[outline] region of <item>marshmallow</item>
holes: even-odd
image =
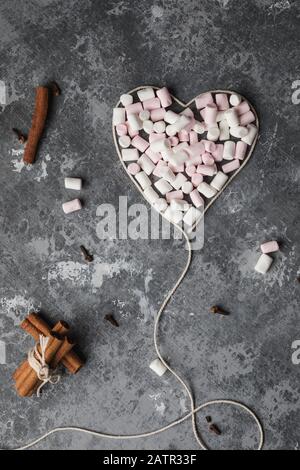
[[[194,131],[198,134],[203,134],[207,129],[206,124],[203,122],[195,121],[193,128]]]
[[[152,121],[150,120],[147,120],[143,121],[143,130],[148,134],[152,133],[153,131],[153,127],[154,125]]]
[[[150,144],[155,141],[162,140],[162,139],[166,139],[166,134],[164,133],[158,133],[152,132],[149,136],[149,140]]]
[[[194,223],[198,221],[201,216],[201,212],[197,209],[194,207],[190,207],[188,211],[186,213],[183,218],[183,222],[189,226],[191,227]]]
[[[226,116],[225,115],[226,111],[218,111],[216,118],[216,121],[217,123],[223,120],[226,120]]]
[[[219,138],[220,141],[224,141],[229,139],[230,138],[229,131],[229,126],[227,120],[221,120],[219,124],[220,133]]]
[[[163,176],[163,170],[166,166],[167,168],[167,164],[164,160],[160,160],[156,165],[156,166],[153,172],[153,175],[158,176],[156,177],[162,178]]]
[[[231,160],[234,158],[235,152],[235,142],[231,141],[226,141],[224,144],[223,159],[227,160]]]
[[[153,99],[148,99],[144,101],[143,102],[143,106],[145,110],[149,110],[150,111],[161,107],[159,98],[151,98]]]
[[[193,191],[194,187],[193,189],[193,184],[191,182],[187,181],[182,185],[182,190],[184,194],[189,194]]]
[[[205,182],[201,182],[197,188],[198,191],[206,197],[209,198],[211,198],[217,194],[217,190]]]
[[[145,121],[150,119],[150,112],[147,110],[143,110],[139,113],[139,117],[141,121]]]
[[[178,151],[180,152],[173,153],[171,154],[169,160],[173,165],[178,166],[187,161],[189,157],[188,158],[188,154],[184,151]]]
[[[167,201],[163,198],[160,198],[156,200],[153,205],[154,205],[155,209],[161,212],[165,211],[167,209],[168,205]]]
[[[236,144],[234,159],[235,158],[242,160],[244,159],[246,152],[247,148],[247,144],[246,143],[242,141],[238,141]]]
[[[204,175],[200,174],[197,173],[192,175],[191,179],[193,186],[198,187],[199,185],[203,180],[203,176]]]
[[[265,243],[260,246],[262,253],[266,254],[272,252],[276,252],[279,250],[279,246],[277,241],[270,241]]]
[[[144,171],[141,171],[135,175],[135,177],[138,182],[143,190],[144,190],[152,185],[151,181]]]
[[[143,128],[143,124],[141,120],[140,119],[137,114],[130,114],[128,117],[128,121],[130,126],[133,131],[138,131],[142,129]]]
[[[67,214],[80,210],[82,207],[81,201],[79,199],[76,199],[72,200],[62,204],[62,207],[65,214]]]
[[[132,138],[139,134],[139,131],[137,130],[133,130],[130,125],[128,121],[127,120],[126,124],[128,131],[129,136]]]
[[[122,149],[122,157],[123,161],[137,161],[139,157],[139,154],[137,149],[132,149],[132,148],[130,149]]]
[[[172,191],[167,193],[166,196],[167,201],[169,202],[173,199],[183,199],[183,192],[180,190],[176,191]]]
[[[120,147],[124,148],[128,148],[130,146],[131,142],[131,138],[127,135],[122,135],[124,136],[119,137],[118,142],[120,146]]]
[[[163,108],[156,108],[158,109],[151,110],[150,114],[151,118],[152,121],[155,122],[159,121],[164,120],[165,114],[166,114],[166,110]]]
[[[184,129],[180,131],[179,130],[178,137],[180,142],[189,142],[190,138],[189,140],[189,132]]]
[[[178,173],[175,178],[171,183],[174,188],[174,189],[179,190],[182,186],[187,180],[186,176],[184,174],[180,173]]]
[[[248,130],[248,134],[244,137],[241,140],[247,144],[251,146],[256,136],[257,132],[257,128],[255,125],[251,124],[250,124],[247,126]]]
[[[176,113],[171,110],[169,110],[165,113],[164,120],[169,124],[173,124],[178,120],[180,116]]]
[[[190,197],[192,202],[196,208],[203,207],[204,207],[204,201],[197,189],[195,189],[190,193]]]
[[[212,124],[216,122],[216,118],[218,110],[216,104],[212,103],[213,104],[209,104],[205,107],[204,122],[208,124]]]
[[[144,195],[146,198],[150,203],[150,204],[154,204],[159,198],[159,195],[155,192],[153,188],[149,186],[144,191]]]
[[[156,93],[161,102],[161,106],[165,108],[170,106],[172,103],[172,99],[168,90],[166,87],[164,87],[156,91]]]
[[[182,151],[182,150],[187,151],[189,148],[189,144],[186,142],[182,142],[180,143],[172,149],[174,153],[176,153]]]
[[[199,142],[189,146],[186,150],[190,156],[191,157],[196,157],[201,155],[206,151],[203,141],[201,141]]]
[[[138,159],[138,163],[144,172],[148,175],[150,175],[153,171],[155,169],[155,165],[152,161],[146,154],[142,154],[140,158]]]
[[[231,135],[232,136],[240,139],[248,134],[248,130],[246,127],[240,126],[236,126],[238,127],[231,127],[229,131]]]
[[[202,94],[197,97],[196,98],[195,100],[196,108],[199,109],[205,108],[208,104],[212,104],[214,103],[212,94],[209,92]]]
[[[174,147],[178,145],[179,141],[178,137],[174,136],[173,137],[169,137],[169,141],[172,147]]]
[[[141,168],[140,167],[137,163],[130,163],[127,168],[128,173],[134,176],[135,175],[140,172]]]
[[[183,219],[183,213],[180,211],[176,210],[172,210],[171,207],[168,207],[164,213],[165,217],[171,222],[177,224]]]
[[[213,157],[210,153],[206,152],[202,155],[202,161],[204,165],[213,165],[215,161]]]
[[[123,106],[126,107],[132,104],[133,102],[133,96],[129,94],[122,94],[120,98],[120,101]]]
[[[208,129],[207,135],[207,139],[210,141],[214,141],[214,142],[218,140],[220,135],[220,131],[218,127],[212,127]]]
[[[113,125],[117,126],[117,125],[125,123],[126,119],[125,109],[121,107],[117,108],[114,108],[113,111]]]
[[[213,179],[210,183],[210,185],[218,191],[220,191],[225,184],[228,179],[228,176],[222,172],[220,171],[219,170]]]
[[[228,109],[229,107],[228,97],[226,93],[217,93],[216,95],[215,93],[215,98],[218,109],[218,110],[223,111]]]
[[[145,152],[145,151],[149,146],[149,142],[141,137],[142,136],[138,135],[133,138],[131,143],[133,147],[137,148],[140,152]]]
[[[125,110],[126,108],[127,119],[130,114],[136,114],[138,115],[143,109],[142,103],[138,102],[134,103],[133,103],[127,106],[126,106]]]
[[[82,188],[82,180],[83,179],[79,178],[66,177],[64,181],[66,190],[67,189],[77,190],[81,190]]]
[[[158,121],[156,122],[155,122],[153,127],[153,131],[157,133],[164,133],[166,128],[166,125],[164,121]]]
[[[186,127],[190,122],[190,118],[184,115],[181,115],[177,121],[173,124],[168,125],[166,129],[166,131],[167,135],[172,136],[173,136],[178,132]]]
[[[197,168],[197,173],[199,173],[203,175],[209,176],[213,176],[215,174],[215,170],[214,166],[208,165],[198,165]]]
[[[156,359],[150,363],[149,367],[159,376],[161,377],[167,370],[167,369],[164,364],[163,364],[159,358]]]
[[[237,159],[235,159],[222,166],[222,170],[224,173],[228,173],[233,171],[239,168],[240,166],[240,161]]]
[[[188,165],[185,170],[186,174],[190,177],[194,174],[196,173],[196,166],[192,164],[190,165]]]
[[[172,199],[170,203],[170,206],[172,210],[178,210],[182,212],[186,212],[189,209],[190,205],[187,201],[183,200]]]
[[[232,106],[236,106],[240,104],[241,103],[241,99],[240,95],[236,94],[234,94],[234,93],[230,95],[229,101]]]
[[[145,152],[146,155],[152,160],[154,164],[157,164],[161,159],[162,158],[160,153],[156,153],[152,151],[150,147],[148,147]]]
[[[166,151],[170,149],[170,144],[168,140],[169,139],[163,138],[150,143],[150,147],[152,151],[157,152]]]
[[[231,108],[226,111],[225,116],[228,123],[229,127],[236,127],[240,125],[238,114],[234,108]]]
[[[270,256],[266,254],[262,254],[259,259],[254,269],[258,272],[262,274],[266,274],[272,264],[273,260]]]
[[[213,157],[216,162],[218,162],[222,161],[223,157],[224,145],[222,144],[216,144],[216,148],[215,151],[212,152]]]
[[[127,134],[127,127],[125,123],[121,123],[123,124],[118,124],[116,127],[116,131],[118,136],[122,136]]]
[[[245,126],[255,121],[255,116],[253,112],[252,111],[248,111],[248,112],[243,114],[239,117],[241,126]]]
[[[162,195],[165,195],[172,190],[172,188],[168,181],[165,180],[165,179],[161,179],[154,183],[154,185]]]
[[[198,142],[198,134],[194,131],[193,130],[189,132],[189,142],[191,145]]]
[[[235,111],[240,115],[244,114],[250,110],[250,106],[249,105],[246,101],[242,101],[240,104],[234,107]]]
[[[216,144],[212,142],[205,140],[207,141],[203,141],[204,143],[204,147],[206,152],[211,153],[215,151],[216,149]]]
[[[164,166],[161,171],[163,179],[164,179],[170,183],[172,184],[175,181],[176,177],[174,173],[170,167],[168,166]]]
[[[148,88],[144,88],[140,90],[137,91],[137,93],[139,100],[143,102],[147,100],[152,100],[150,99],[155,98],[155,94],[153,89],[149,87]]]

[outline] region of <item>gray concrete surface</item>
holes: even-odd
[[[20,445],[53,427],[67,424],[80,425],[114,433],[135,433],[158,428],[187,412],[189,407],[187,398],[172,376],[156,377],[147,367],[153,357],[152,328],[155,312],[185,263],[186,255],[182,242],[174,240],[98,240],[96,208],[103,203],[117,204],[119,195],[127,195],[130,204],[143,202],[123,171],[114,149],[110,125],[111,109],[121,93],[141,84],[167,85],[182,101],[210,88],[237,89],[256,106],[261,122],[260,140],[252,158],[244,170],[208,212],[205,223],[205,247],[195,254],[190,273],[167,309],[161,327],[161,339],[166,357],[191,383],[198,403],[215,398],[240,399],[256,410],[264,424],[266,433],[266,449],[298,449],[300,444],[300,366],[292,364],[292,341],[300,339],[299,318],[299,284],[295,280],[299,271],[299,105],[292,103],[292,83],[299,78],[299,3],[291,0],[148,1],[2,0],[0,4],[0,78],[8,85],[9,103],[0,108],[0,194],[0,254],[0,338],[7,346],[7,365],[1,365],[0,425],[1,447],[10,448]],[[29,308],[39,309],[52,323],[63,317],[71,323],[88,364],[75,378],[65,374],[56,389],[49,387],[42,398],[20,399],[13,389],[11,375],[33,342],[17,326]],[[52,436],[35,448],[46,449],[197,449],[189,421],[159,436],[130,442],[101,440],[70,432]],[[54,103],[36,164],[30,169],[22,168],[20,146],[9,129],[15,126],[26,131],[30,125],[35,86],[56,79],[64,92]],[[253,448],[256,444],[256,429],[247,417],[228,408],[216,407],[208,411],[224,431],[220,438],[208,434],[203,412],[197,422],[208,444],[215,448]],[[61,204],[75,195],[63,188],[63,177],[81,175],[86,183],[81,195],[85,210],[67,217],[62,213]],[[270,272],[264,277],[253,271],[261,242],[275,238],[283,243]],[[220,303],[232,313],[228,318],[214,317],[207,312],[210,305]],[[88,266],[83,263],[78,247],[83,242],[95,256],[94,264]],[[121,324],[115,330],[103,317],[111,311]]]

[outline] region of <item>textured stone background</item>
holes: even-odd
[[[121,93],[141,84],[167,85],[182,101],[210,88],[233,88],[249,98],[256,107],[261,120],[260,139],[251,161],[207,214],[205,248],[195,254],[189,275],[168,307],[161,325],[161,339],[166,357],[191,383],[198,403],[215,398],[240,399],[255,409],[266,427],[266,449],[298,449],[300,444],[300,367],[291,363],[291,342],[300,338],[299,319],[299,285],[295,280],[299,270],[299,134],[297,118],[300,105],[292,105],[292,82],[299,78],[299,2],[289,0],[255,0],[246,2],[230,0],[156,1],[3,0],[0,4],[0,80],[5,80],[9,90],[8,106],[0,108],[0,194],[1,275],[0,292],[0,337],[7,345],[7,365],[0,365],[1,389],[0,401],[1,447],[15,447],[56,426],[74,424],[114,433],[135,433],[159,428],[188,411],[188,400],[174,379],[168,373],[160,380],[147,367],[153,357],[152,328],[155,312],[184,265],[187,254],[180,241],[99,240],[96,233],[97,222],[96,209],[102,203],[117,204],[119,195],[128,195],[129,204],[142,202],[141,197],[125,176],[114,150],[110,127],[111,109]],[[17,326],[29,308],[38,308],[53,322],[62,317],[71,323],[88,364],[76,377],[65,376],[55,390],[49,388],[40,400],[17,398],[10,376],[32,342]],[[197,449],[189,421],[160,436],[131,442],[101,440],[70,432],[52,436],[35,448],[131,449]],[[36,164],[30,169],[22,168],[19,146],[10,130],[14,126],[27,130],[30,125],[35,86],[56,79],[64,92],[54,104]],[[223,435],[217,438],[207,434],[204,414],[199,414],[199,425],[209,445],[218,448],[254,447],[257,442],[254,425],[247,417],[228,408],[215,407],[210,413],[223,430]],[[81,175],[86,182],[81,195],[85,209],[67,217],[62,213],[61,204],[74,196],[62,187],[65,175]],[[271,270],[265,277],[253,271],[259,252],[259,243],[272,238],[280,239],[282,247]],[[232,314],[227,318],[217,318],[208,314],[208,306],[221,302]],[[95,262],[89,267],[82,262],[78,247],[83,241],[95,255]],[[116,330],[102,319],[107,312],[113,312],[121,326]]]

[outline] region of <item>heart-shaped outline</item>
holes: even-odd
[[[259,121],[257,113],[254,107],[249,100],[239,93],[231,90],[221,90],[208,90],[201,93],[215,93],[238,94],[242,99],[248,103],[255,117],[255,124],[257,128],[257,133],[247,155],[240,166],[229,178],[221,190],[212,198],[208,202],[204,209],[202,216],[195,222],[191,228],[193,230],[209,208],[223,192],[226,188],[244,167],[251,157],[256,145],[257,140],[259,136]],[[126,173],[142,195],[144,200],[153,207],[145,197],[142,190],[132,175],[128,173],[127,168],[122,158],[120,147],[118,144],[115,126],[112,124],[113,137],[116,150],[123,167]],[[183,108],[182,111],[188,108],[195,100],[199,94],[198,94],[192,99],[189,102],[185,103],[180,100],[172,94],[169,94],[175,102]],[[132,95],[138,91],[149,87],[159,91],[160,87],[149,85],[144,85],[135,88],[125,93]],[[168,221],[163,212],[157,211],[166,220],[176,226],[179,227],[176,223]],[[115,107],[119,107],[121,103],[120,99]]]

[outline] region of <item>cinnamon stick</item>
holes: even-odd
[[[68,337],[65,337],[61,346],[55,355],[51,363],[51,369],[55,370],[57,367],[59,363],[60,363],[67,353],[69,353],[75,344],[76,343],[71,342]]]
[[[36,88],[35,108],[33,115],[31,129],[30,129],[27,143],[25,149],[23,160],[25,163],[30,164],[34,163],[40,139],[42,135],[44,129],[47,116],[48,109],[49,91],[47,87],[40,87],[42,86]]]

